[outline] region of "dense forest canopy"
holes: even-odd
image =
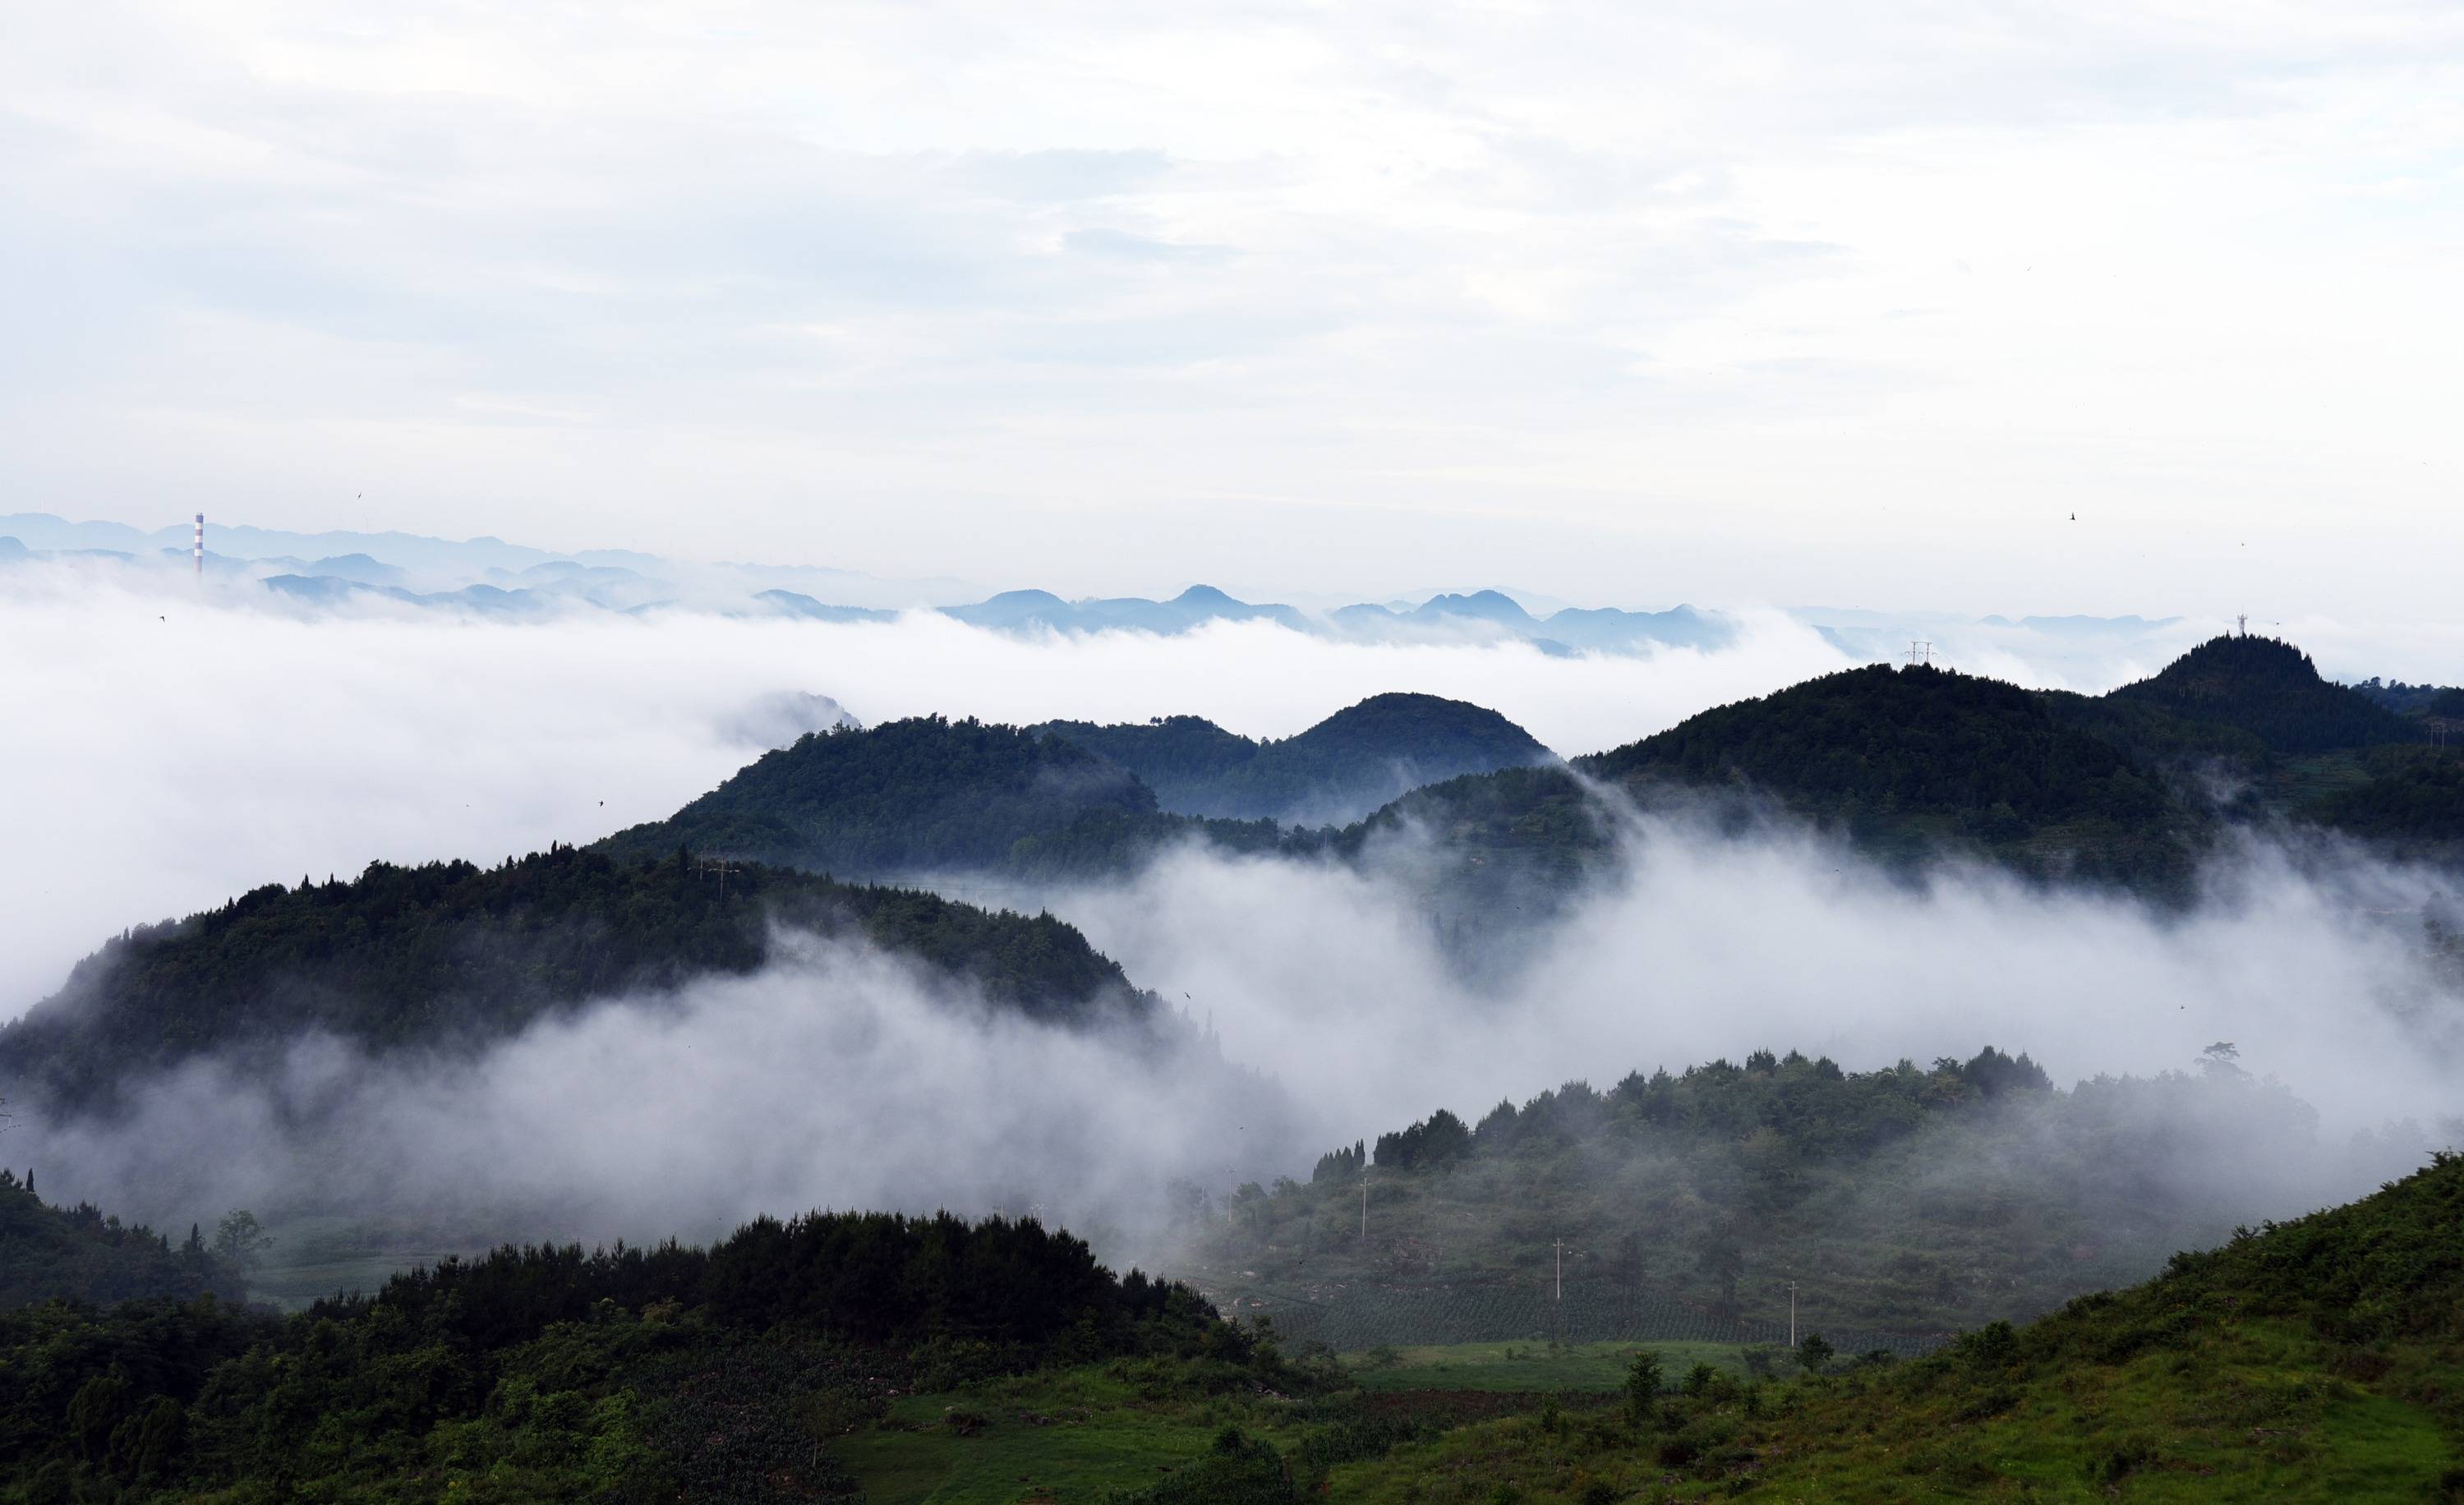
[[[1794,813],[1837,825],[1877,856],[1912,862],[1951,845],[1983,849],[2026,870],[2134,883],[2159,890],[2181,886],[2203,836],[2204,818],[2172,787],[2110,744],[2056,717],[2035,694],[2000,682],[1925,666],[1898,669],[1877,665],[1827,675],[1766,696],[1715,709],[1638,743],[1579,761],[1581,770],[1650,799],[1707,792],[1772,797]]]
[[[2323,796],[2304,812],[2321,822],[2358,837],[2376,840],[2400,848],[2453,848],[2464,841],[2464,748],[2439,751],[2375,774],[2366,782]]]
[[[135,928],[78,964],[63,991],[0,1030],[0,1079],[61,1106],[97,1106],[132,1075],[197,1055],[288,1040],[315,1029],[376,1053],[403,1046],[448,1047],[506,1036],[546,1014],[600,997],[671,989],[701,974],[748,974],[769,960],[776,925],[851,934],[980,988],[991,1000],[1037,1018],[1075,1021],[1114,1007],[1144,1013],[1150,1002],[1074,928],[1048,915],[993,913],[917,891],[837,883],[818,875],[740,863],[701,862],[673,848],[662,860],[630,862],[561,846],[487,869],[461,861],[408,868],[375,862],[356,880],[267,885],[188,920]]]
[[[2145,822],[2166,813],[2166,797],[2106,743],[2058,724],[2035,695],[2001,682],[1924,666],[1902,669],[1877,665],[1822,676],[1764,697],[1715,709],[1639,742],[1582,761],[1585,773],[1628,782],[1658,777],[1712,786],[1735,779],[1820,805],[1874,804],[1904,813],[1960,818],[1987,811],[2015,831],[2092,818]]]
[[[820,1444],[813,1407],[862,1417],[899,1390],[1051,1364],[1151,1354],[1211,1363],[1233,1374],[1259,1357],[1248,1336],[1225,1325],[1187,1288],[1101,1267],[1082,1240],[1033,1222],[821,1212],[785,1221],[760,1219],[711,1248],[518,1248],[397,1276],[372,1297],[341,1297],[284,1320],[213,1300],[132,1302],[105,1310],[63,1301],[0,1313],[0,1499],[181,1498],[241,1488],[245,1498],[855,1499],[854,1482]]]

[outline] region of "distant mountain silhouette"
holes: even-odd
[[[1135,774],[1154,790],[1160,807],[1183,815],[1315,825],[1353,821],[1422,785],[1467,774],[1552,762],[1553,754],[1513,723],[1485,708],[1423,694],[1387,693],[1365,700],[1287,739],[1256,743],[1198,717],[1181,716],[1125,726],[1057,722],[1038,728],[1099,753]]]

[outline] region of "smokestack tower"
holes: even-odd
[[[196,578],[201,583],[205,550],[204,537],[204,515],[200,513],[194,515],[193,561]]]

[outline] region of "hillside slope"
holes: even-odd
[[[2327,796],[2314,802],[2304,813],[2321,824],[2356,836],[2405,848],[2437,850],[2464,845],[2464,756],[2451,750],[2432,753],[2425,748],[2423,757],[2373,774],[2366,782]]]
[[[1311,1179],[1243,1200],[1192,1247],[1193,1270],[1341,1345],[1529,1339],[1551,1320],[1529,1302],[1533,1229],[1567,1241],[1561,1317],[1570,1337],[1596,1341],[1638,1336],[1643,1308],[1690,1311],[1705,1328],[1785,1320],[1790,1280],[1806,1281],[1806,1312],[1834,1326],[1914,1337],[2041,1315],[2079,1293],[2147,1277],[2177,1249],[2214,1242],[2254,1213],[2295,1211],[2416,1163],[2427,1146],[2403,1138],[2340,1141],[2318,1135],[2314,1112],[2279,1086],[2247,1078],[2227,1058],[2203,1061],[2201,1071],[2054,1086],[2029,1059],[1987,1048],[1970,1058],[1847,1073],[1831,1060],[1764,1051],[1672,1072],[1636,1070],[1614,1083],[1570,1082],[1521,1103],[1459,1104],[1322,1158]],[[1368,1237],[1360,1236],[1361,1171],[1373,1191]]]
[[[2026,1328],[1989,1323],[1935,1356],[1903,1364],[1821,1363],[1811,1342],[1795,1356],[1823,1372],[1786,1385],[1744,1385],[1711,1374],[1606,1425],[1565,1426],[1525,1419],[1477,1427],[1336,1472],[1329,1495],[1353,1502],[1506,1497],[1535,1505],[1598,1500],[1957,1501],[1983,1499],[2417,1502],[2464,1498],[2464,1160],[2451,1155],[2355,1204],[2237,1234],[2216,1250],[2177,1255],[2163,1276],[2130,1290],[2087,1296]]]
[[[991,999],[1039,1018],[1069,1020],[1115,1006],[1143,1010],[1147,1001],[1077,930],[1047,915],[994,914],[923,892],[839,883],[814,875],[741,865],[722,876],[678,859],[635,864],[561,847],[486,870],[462,862],[409,868],[375,863],[356,881],[263,886],[206,914],[129,931],[77,965],[62,991],[0,1030],[0,1080],[60,1107],[99,1106],[134,1075],[203,1054],[283,1043],[314,1029],[366,1049],[451,1048],[506,1036],[540,1016],[599,997],[674,987],[699,974],[746,974],[768,961],[775,921],[860,937],[979,986]]]

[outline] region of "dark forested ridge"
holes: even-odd
[[[1922,854],[1946,840],[1965,841],[2052,871],[2152,883],[2175,880],[2188,868],[2201,818],[2172,791],[2106,742],[2050,714],[2041,697],[2002,682],[1923,666],[1902,669],[1877,665],[1827,675],[1766,696],[1708,710],[1653,737],[1579,762],[1582,771],[1646,796],[1664,789],[1751,791],[1776,796],[1796,812],[1841,824],[1861,843],[1887,853]]]
[[[1054,1363],[1135,1356],[1213,1363],[1233,1375],[1260,1361],[1259,1381],[1275,1379],[1275,1363],[1185,1288],[1104,1269],[1082,1241],[1036,1222],[819,1213],[783,1222],[762,1218],[707,1251],[667,1243],[652,1249],[521,1248],[396,1276],[371,1298],[340,1298],[284,1320],[210,1300],[134,1302],[104,1311],[62,1302],[0,1313],[0,1500],[192,1498],[725,1500],[860,1499],[854,1481],[824,1443],[897,1393]]]
[[[1163,809],[1197,817],[1319,824],[1351,822],[1414,789],[1464,774],[1550,763],[1554,755],[1511,721],[1480,706],[1423,694],[1389,693],[1370,697],[1289,738],[1261,742],[1236,735],[1196,716],[1177,716],[1124,726],[1055,721],[1038,729],[1096,752],[1133,773],[1153,789]]]
[[[1022,842],[1056,843],[1082,823],[1103,834],[1088,839],[1098,851],[1174,825],[1158,812],[1153,792],[1126,771],[1069,742],[1013,727],[927,715],[859,731],[809,735],[763,756],[667,819],[617,832],[595,848],[624,858],[664,855],[678,846],[816,870],[867,876],[1008,866]]]
[[[2417,732],[2392,712],[2360,692],[2321,678],[2308,655],[2289,643],[2263,636],[2232,635],[2215,638],[2198,645],[2153,677],[2115,689],[2108,698],[2149,705],[2188,721],[2215,723],[2247,731],[2277,753],[2303,754],[2417,739]]]
[[[53,1207],[42,1202],[32,1184],[32,1171],[23,1182],[11,1171],[0,1168],[0,1311],[57,1297],[97,1304],[142,1298],[187,1299],[209,1294],[234,1300],[243,1295],[239,1274],[210,1253],[201,1230],[193,1229],[181,1244],[142,1225],[130,1226],[90,1205]]]
[[[1323,840],[1312,833],[1287,833],[1267,820],[1205,819],[1165,812],[1137,774],[1070,741],[1036,730],[931,716],[813,735],[759,758],[668,819],[620,831],[590,848],[622,858],[652,857],[687,844],[693,850],[841,875],[887,878],[973,871],[1039,878],[1097,878],[1125,875],[1174,840],[1200,840],[1231,851],[1314,850]]]
[[[1736,813],[1735,796],[1768,801],[1831,827],[1886,862],[1914,862],[1948,850],[1986,855],[2028,873],[2118,883],[2152,897],[2178,898],[2223,821],[2262,817],[2316,821],[2387,843],[2438,851],[2464,816],[2430,736],[2464,744],[2464,696],[2409,695],[2401,718],[2358,692],[2323,680],[2299,649],[2271,639],[2229,637],[2205,643],[2156,677],[2101,696],[2035,690],[1943,669],[1873,666],[1833,673],[1768,695],[1713,709],[1635,744],[1575,760],[1574,769],[1652,804],[1714,796],[1714,807]],[[1408,824],[1436,833],[1465,874],[1501,862],[1516,870],[1575,874],[1607,849],[1603,826],[1573,779],[1509,770],[1421,789],[1335,840],[1337,850],[1356,850],[1363,834]],[[2434,708],[2453,705],[2453,729]]]
[[[123,1078],[187,1058],[324,1032],[369,1050],[451,1046],[507,1036],[544,1014],[595,997],[672,988],[698,975],[749,973],[769,959],[774,924],[854,934],[980,987],[993,1001],[1041,1018],[1070,1021],[1114,1005],[1143,1011],[1149,1003],[1076,929],[1047,915],[995,913],[912,890],[837,883],[816,875],[731,862],[724,872],[671,849],[662,861],[631,862],[561,846],[488,869],[461,862],[405,867],[376,862],[355,881],[268,885],[188,920],[135,928],[78,964],[63,991],[0,1030],[0,1080],[63,1106],[99,1104]]]

